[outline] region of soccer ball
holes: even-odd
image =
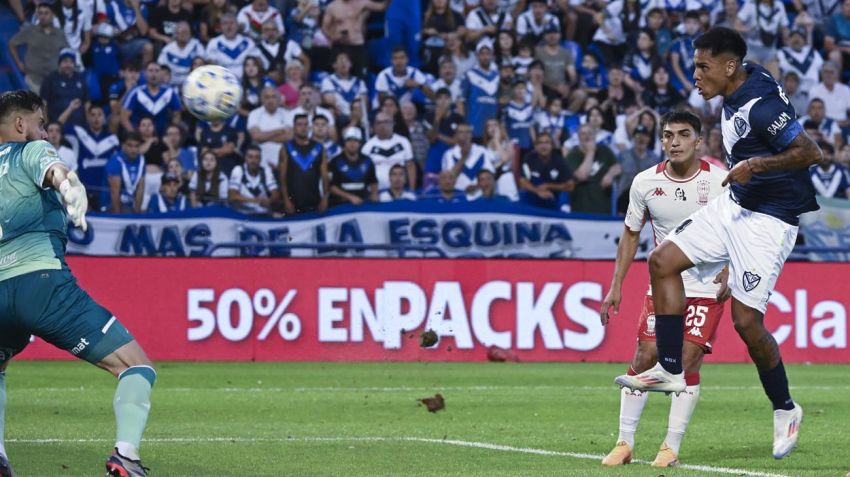
[[[243,92],[238,78],[231,72],[225,68],[217,65],[206,65],[193,70],[188,76],[183,84],[182,91],[183,102],[189,112],[199,119],[206,121],[224,120],[234,115],[241,101]]]

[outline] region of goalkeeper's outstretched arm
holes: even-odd
[[[64,164],[56,163],[49,168],[45,176],[43,187],[51,187],[60,192],[66,207],[68,213],[71,218],[74,225],[86,232],[87,226],[85,216],[88,204],[86,191],[75,172],[69,170]]]

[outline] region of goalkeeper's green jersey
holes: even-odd
[[[64,253],[67,240],[67,216],[58,191],[42,186],[46,174],[50,166],[61,161],[55,149],[46,140],[26,142],[10,142],[0,143],[0,281],[38,270],[66,268]]]

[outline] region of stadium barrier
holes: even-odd
[[[363,361],[484,361],[489,345],[512,349],[522,361],[628,361],[635,345],[638,316],[649,277],[644,262],[635,263],[626,281],[622,306],[610,325],[602,328],[597,310],[608,289],[614,264],[610,261],[383,259],[259,259],[70,257],[69,262],[81,285],[125,323],[154,360]],[[766,322],[780,344],[785,362],[850,362],[847,346],[847,310],[850,303],[845,287],[850,280],[850,267],[839,264],[789,263],[770,299]],[[727,305],[709,361],[738,362],[748,361],[746,349],[734,331]],[[71,356],[36,339],[21,356],[25,359],[67,359]],[[419,348],[419,333],[426,328],[438,331],[442,341],[433,349]]]

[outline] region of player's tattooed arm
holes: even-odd
[[[750,164],[754,173],[757,173],[782,170],[794,170],[807,168],[812,165],[817,164],[822,160],[822,152],[819,147],[804,131],[797,136],[784,151],[774,155],[765,157],[753,158],[749,160]]]

